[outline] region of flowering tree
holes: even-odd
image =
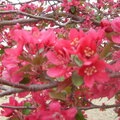
[[[91,1],[89,0],[31,0],[27,2],[23,2],[13,3],[8,0],[0,0],[0,61],[0,97],[11,95],[9,98],[9,102],[1,105],[2,109],[0,114],[10,118],[10,120],[84,120],[88,120],[84,111],[91,109],[102,109],[102,110],[114,107],[116,112],[120,116],[120,50],[120,2],[112,0],[97,0],[91,3]],[[116,101],[115,104],[109,105],[104,104],[100,106],[92,103],[91,99],[106,97],[110,98],[115,97]],[[19,98],[19,101],[15,98]]]

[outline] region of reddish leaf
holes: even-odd
[[[67,79],[65,79],[62,83],[61,81],[58,85],[57,91],[59,92],[63,90],[65,90],[63,89],[71,85],[72,83],[71,79],[69,78]]]

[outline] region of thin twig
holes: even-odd
[[[77,107],[78,110],[85,110],[98,109],[107,109],[115,107],[120,107],[120,102],[119,104],[107,105],[96,105],[88,107]]]

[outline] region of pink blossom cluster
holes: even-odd
[[[84,0],[66,0],[58,1],[59,5],[54,1],[54,5],[51,5],[51,1],[39,0],[40,4],[36,5],[33,3],[36,1],[29,2],[25,4],[21,3],[20,8],[16,8],[14,5],[7,4],[5,7],[6,2],[0,3],[0,16],[1,14],[0,23],[0,73],[0,97],[4,94],[9,95],[12,91],[14,95],[10,97],[8,103],[2,104],[4,108],[0,111],[1,116],[9,117],[14,119],[37,120],[75,120],[87,118],[85,114],[81,109],[88,107],[93,107],[90,101],[93,99],[105,97],[109,99],[115,96],[116,98],[116,103],[120,102],[120,52],[120,17],[114,12],[118,13],[119,2],[104,0],[98,0],[97,3],[91,3]],[[13,87],[9,92],[4,88],[4,84]],[[44,4],[50,1],[50,5],[46,8],[44,8]],[[120,117],[120,112],[119,108],[114,109]],[[20,102],[15,98],[26,98]],[[21,20],[17,24],[13,25],[17,20]],[[9,14],[10,10],[14,14]],[[33,19],[36,21],[32,23]],[[38,86],[40,89],[36,90]],[[11,27],[8,26],[12,23]],[[22,109],[21,106],[26,108]],[[12,108],[16,106],[16,109]],[[2,13],[6,12],[6,14]],[[28,22],[24,21],[28,20]]]

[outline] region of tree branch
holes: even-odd
[[[2,86],[0,86],[0,89],[6,91],[8,89]]]
[[[12,88],[11,88],[6,91],[0,93],[0,97],[2,97],[8,95],[14,94],[18,93],[25,92],[25,89]]]
[[[0,93],[0,97],[2,97],[6,95],[11,95],[12,94],[24,92],[29,91],[27,92],[31,91],[34,92],[43,90],[48,89],[54,88],[58,86],[58,82],[56,81],[46,84],[40,84],[42,85],[36,84],[35,84],[27,86],[22,84],[18,84],[7,81],[8,82],[4,81],[3,82],[5,83],[0,83],[6,85],[13,87],[15,88],[10,88],[9,90],[9,88],[5,91]]]
[[[76,107],[77,110],[85,110],[83,111],[94,109],[104,109],[102,110],[107,109],[108,109],[116,107],[116,108],[119,107],[120,107],[120,103],[116,104],[108,105],[103,104],[105,105],[96,105],[91,102],[87,100],[88,101],[84,100],[89,103],[90,103],[91,106],[87,107]]]
[[[114,72],[110,74],[110,77],[113,78],[120,78],[120,72]]]
[[[27,24],[31,23],[35,23],[40,21],[40,20],[32,18],[27,19],[21,18],[22,19],[12,20],[8,21],[10,20],[1,21],[0,24],[0,26],[3,26],[14,25],[18,23],[21,24],[29,23]]]
[[[49,14],[39,16],[33,15],[28,13],[15,10],[11,10],[7,11],[0,11],[1,16],[2,15],[9,14],[18,14],[26,16],[31,18],[26,19],[24,18],[19,18],[15,20],[4,20],[0,22],[1,27],[2,26],[5,25],[3,26],[8,25],[14,25],[18,23],[20,24],[31,23],[39,22],[41,20],[45,20],[54,22],[56,25],[63,27],[70,23],[80,23],[84,22],[84,18],[83,18],[76,16],[73,15],[68,13],[63,12],[57,13],[57,16],[60,16],[58,17],[62,16],[66,17],[71,18],[71,20],[65,23],[62,23],[58,22],[56,19],[52,18],[56,16],[54,16],[54,12]]]
[[[0,105],[0,108],[4,108],[17,109],[36,109],[36,107],[32,107],[24,106],[12,106],[4,105]]]
[[[15,83],[1,79],[0,80],[0,84],[6,85],[16,88],[25,89],[29,89],[33,91],[35,90],[36,92],[36,87],[38,90],[39,86],[41,91],[42,87],[44,88],[45,87],[49,87],[53,85],[54,86],[55,84],[56,86],[58,82],[56,81],[51,81],[51,83],[47,84],[41,84],[43,85],[36,84],[30,85],[28,86],[23,84]]]
[[[0,84],[9,86],[17,88],[28,89],[28,86],[24,85],[25,84],[14,83],[6,80],[0,79]]]
[[[119,104],[107,105],[96,105],[88,107],[77,107],[78,110],[85,110],[98,109],[107,109],[115,107],[120,107],[120,102]]]
[[[39,85],[39,84],[28,85],[28,86],[23,84],[15,83],[1,79],[0,80],[0,84],[7,85],[15,88],[6,89],[8,90],[4,89],[2,90],[6,90],[4,92],[0,93],[0,97],[7,95],[11,95],[12,94],[24,92],[29,91],[27,92],[31,91],[36,92],[34,91],[39,91],[47,89],[53,88],[58,86],[58,82],[56,81],[51,82],[47,84],[43,84]],[[110,72],[110,77],[113,78],[120,78],[120,72],[112,72],[111,74]]]

